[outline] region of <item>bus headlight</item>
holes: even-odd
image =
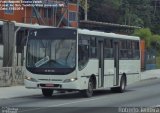
[[[26,76],[25,75],[25,79],[33,82],[38,82],[36,79]]]
[[[73,82],[77,80],[77,78],[70,78],[72,79],[67,79],[62,82],[66,83],[69,82]]]

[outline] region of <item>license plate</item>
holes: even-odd
[[[46,87],[54,87],[54,84],[45,84]]]

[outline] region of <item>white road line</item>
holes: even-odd
[[[102,98],[97,98],[84,100],[80,101],[75,101],[73,102],[60,104],[48,106],[44,108],[45,107],[41,108],[37,108],[25,110],[20,111],[18,111],[22,113],[23,112],[33,111],[38,110],[45,109],[53,107],[60,107],[66,105],[72,104],[85,102],[92,101],[105,98],[107,97],[100,97]]]
[[[80,103],[85,102],[92,101],[105,98],[107,97],[102,97],[100,98],[88,99],[86,100],[78,101],[67,103],[55,105],[49,106],[50,107],[58,107],[62,106],[76,103]]]

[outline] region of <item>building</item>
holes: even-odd
[[[77,27],[78,25],[78,7],[77,0],[15,0],[17,1],[11,0],[1,0],[0,5],[1,8],[0,13],[0,18],[1,20],[14,21],[21,23],[36,24],[42,25],[46,25],[58,27],[65,26]]]

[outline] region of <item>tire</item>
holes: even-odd
[[[84,97],[88,97],[88,98],[93,96],[93,82],[90,78],[88,85],[88,89],[84,90],[81,91],[81,92]]]
[[[42,89],[42,92],[43,96],[47,97],[51,97],[53,93],[53,89]]]
[[[126,89],[126,79],[123,75],[121,78],[120,85],[119,87],[115,87],[111,88],[111,91],[118,93],[123,93]]]
[[[123,93],[126,89],[126,79],[123,75],[120,82],[120,87],[118,87],[118,91],[119,93]]]

